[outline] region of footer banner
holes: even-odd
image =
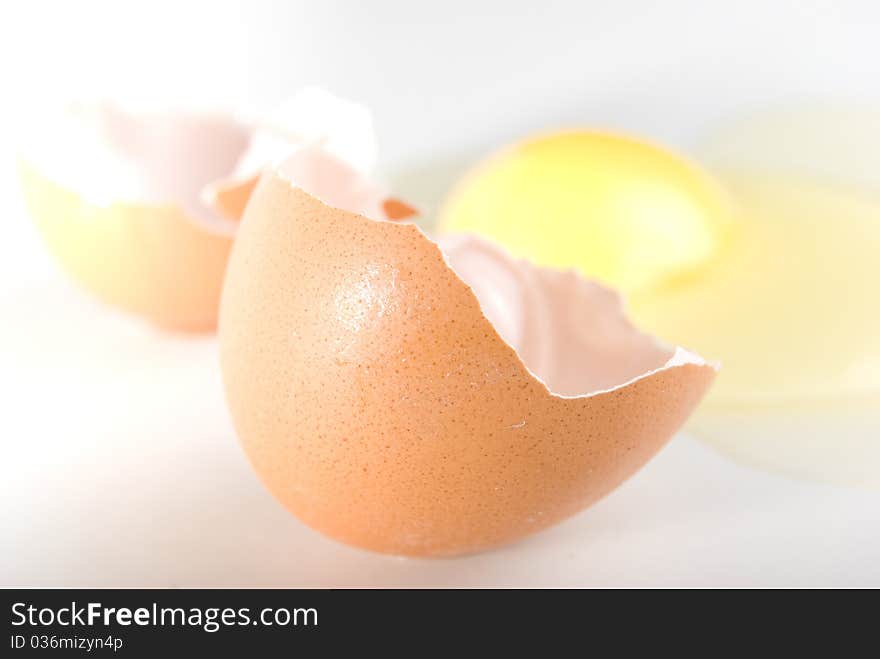
[[[528,630],[579,629],[590,608],[602,611],[601,600],[613,598],[583,593],[574,599],[559,591],[419,590],[123,590],[34,590],[1,590],[7,633],[0,656],[13,657],[39,652],[53,652],[73,657],[78,652],[99,656],[182,655],[188,652],[246,652],[287,649],[290,653],[307,648],[325,651],[355,647],[398,647],[404,639],[421,638],[423,651],[482,635],[517,635]],[[414,657],[422,651],[412,646]]]
[[[0,657],[15,657],[38,653],[99,656],[205,656],[214,652],[248,657],[282,653],[286,656],[335,656],[352,652],[402,651],[408,656],[451,651],[451,656],[472,656],[473,640],[488,641],[495,652],[504,645],[522,650],[528,642],[544,656],[569,655],[574,647],[588,653],[609,646],[623,650],[648,641],[656,651],[686,645],[708,636],[729,645],[758,635],[765,650],[772,638],[788,643],[809,628],[812,635],[829,628],[830,612],[811,605],[812,595],[805,593],[727,593],[721,603],[719,593],[607,590],[392,590],[106,589],[0,589],[7,633],[0,646]],[[735,626],[716,604],[738,605]],[[849,619],[853,628],[873,629]]]

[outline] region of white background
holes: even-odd
[[[880,585],[880,495],[791,480],[737,466],[698,443],[681,436],[638,476],[591,511],[518,545],[476,557],[447,561],[410,561],[371,555],[321,539],[284,512],[258,485],[238,448],[224,408],[212,340],[169,338],[94,304],[56,272],[20,208],[13,174],[13,145],[23,119],[48,99],[109,94],[136,101],[240,107],[272,105],[302,84],[318,84],[373,108],[385,171],[436,171],[437,183],[397,174],[419,201],[433,201],[426,189],[445,186],[444,162],[455,163],[534,130],[581,123],[634,131],[686,150],[716,125],[747,112],[806,101],[880,101],[880,4],[862,2],[477,2],[188,2],[27,2],[3,4],[0,26],[0,63],[4,97],[0,114],[0,202],[4,228],[0,260],[0,584],[111,585],[582,585],[821,584]]]

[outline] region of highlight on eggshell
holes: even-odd
[[[258,475],[274,496],[302,521],[330,537],[377,552],[413,556],[440,556],[475,552],[522,538],[574,514],[603,497],[647,462],[688,417],[714,379],[717,368],[688,351],[663,344],[631,326],[616,293],[571,271],[543,268],[515,258],[489,241],[466,235],[448,236],[435,244],[413,222],[389,221],[380,195],[357,171],[313,147],[264,172],[245,211],[230,261],[221,307],[219,335],[222,367],[228,403],[241,443]]]
[[[105,102],[72,104],[59,114],[32,120],[20,147],[19,173],[27,207],[49,249],[63,269],[94,295],[115,307],[137,314],[164,328],[201,333],[216,329],[219,300],[227,261],[238,221],[261,169],[303,145],[316,143],[365,172],[375,164],[375,140],[369,111],[317,88],[306,88],[272,114],[247,118],[231,114],[160,110],[139,111]]]
[[[441,231],[470,231],[498,241],[516,256],[527,258],[540,265],[561,268],[574,267],[587,276],[602,281],[628,296],[694,274],[723,248],[730,222],[730,204],[725,192],[715,179],[695,164],[663,148],[631,137],[587,130],[573,130],[533,137],[501,150],[477,166],[452,189],[438,216]]]

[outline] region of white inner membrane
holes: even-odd
[[[492,243],[471,234],[441,236],[438,243],[452,269],[473,290],[485,315],[502,338],[515,350],[526,367],[556,395],[571,397],[612,389],[656,370],[686,363],[703,363],[701,359],[682,349],[664,345],[651,336],[636,329],[626,317],[622,300],[617,293],[580,275],[573,270],[561,271],[538,267],[524,260],[514,258]]]

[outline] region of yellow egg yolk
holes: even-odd
[[[680,157],[655,146],[624,137],[595,132],[573,131],[536,138],[498,153],[471,173],[452,193],[440,214],[440,230],[478,233],[499,242],[514,254],[545,266],[576,269],[587,276],[603,281],[627,295],[687,276],[709,260],[722,243],[730,220],[726,194],[707,173]]]

